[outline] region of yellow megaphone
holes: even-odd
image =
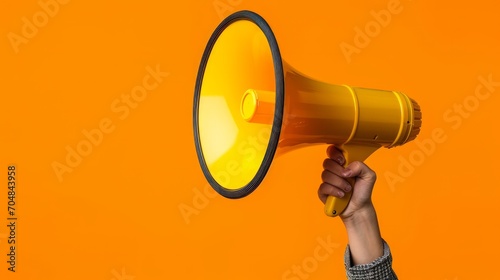
[[[201,61],[196,83],[193,108],[193,119],[195,143],[200,165],[207,180],[218,193],[228,198],[241,198],[255,190],[263,180],[270,166],[274,156],[305,145],[318,144],[335,144],[343,150],[348,164],[353,161],[362,161],[380,147],[390,148],[413,140],[421,129],[421,112],[417,103],[401,92],[350,87],[345,85],[334,85],[314,80],[298,72],[282,60],[277,42],[271,29],[262,17],[250,11],[240,11],[229,16],[218,26],[208,42]],[[352,193],[348,193],[342,198],[328,197],[325,207],[325,213],[330,216],[337,216],[343,211],[349,202]]]

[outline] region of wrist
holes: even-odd
[[[370,263],[383,255],[383,243],[380,232],[375,209],[372,205],[357,210],[350,215],[342,218],[344,224],[348,235],[350,251],[353,265],[364,264]]]
[[[342,221],[347,229],[359,226],[361,224],[374,224],[372,223],[378,224],[375,209],[372,203],[370,202],[363,207],[354,211],[346,215],[340,215]]]

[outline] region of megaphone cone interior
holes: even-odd
[[[198,74],[195,91],[193,117],[195,143],[200,164],[205,176],[213,188],[222,195],[229,198],[241,198],[251,193],[262,182],[276,153],[283,153],[305,145],[320,144],[335,144],[343,150],[348,161],[363,160],[380,147],[393,147],[413,140],[419,132],[421,124],[420,109],[416,102],[399,92],[358,88],[321,82],[305,76],[282,61],[277,42],[269,26],[261,16],[249,11],[240,11],[226,18],[217,28],[210,39],[203,55]],[[328,216],[335,216],[341,213],[349,201],[350,194],[341,199],[329,198],[324,210]]]

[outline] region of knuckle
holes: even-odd
[[[377,175],[376,172],[367,166],[366,165],[365,172],[367,175],[375,180],[377,179]]]
[[[323,168],[326,169],[328,168],[330,159],[329,160],[328,158],[324,160],[323,163]]]
[[[358,161],[354,161],[351,165],[351,167],[350,165],[351,169],[355,170],[359,170],[361,167],[361,163]]]
[[[323,183],[321,184],[320,185],[317,191],[318,196],[319,196],[321,197],[323,193],[323,189],[324,189]]]

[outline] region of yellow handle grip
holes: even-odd
[[[331,217],[335,217],[341,214],[345,209],[349,203],[351,198],[355,183],[355,178],[347,178],[347,180],[352,187],[350,192],[345,192],[345,197],[339,198],[332,196],[328,196],[325,205],[324,210],[326,215]],[[351,162],[356,161],[363,161],[376,150],[381,146],[366,146],[347,144],[342,146],[338,147],[344,154],[345,162],[344,167],[348,166]]]

